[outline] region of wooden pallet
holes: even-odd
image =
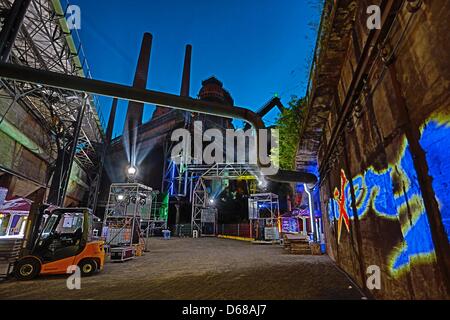
[[[292,242],[291,244],[289,253],[291,254],[306,255],[311,255],[312,253],[311,248],[308,242]]]
[[[309,240],[307,236],[289,234],[285,234],[283,238],[284,248],[284,250],[291,254],[306,255],[310,255],[312,254],[311,249],[309,244]]]

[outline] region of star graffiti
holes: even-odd
[[[346,202],[345,187],[348,181],[345,174],[344,170],[341,170],[340,177],[341,175],[341,182],[340,191],[336,188],[335,187],[334,194],[334,198],[336,201],[338,205],[339,216],[338,221],[338,243],[340,243],[340,240],[342,228],[342,223],[343,221],[348,232],[350,231],[350,221],[346,206]]]

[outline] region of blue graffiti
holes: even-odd
[[[420,143],[426,152],[426,156],[429,169],[429,174],[433,180],[433,188],[440,207],[440,211],[443,224],[450,243],[450,192],[448,191],[450,186],[450,147],[449,143],[450,139],[450,122],[440,124],[436,121],[429,121],[424,128]]]
[[[411,262],[415,257],[426,256],[434,252],[434,246],[429,229],[430,228],[426,214],[421,214],[418,220],[414,224],[404,235],[405,245],[401,249],[394,257],[391,267],[393,272],[396,272],[404,268],[409,266]]]
[[[371,208],[375,211],[377,215],[383,216],[389,218],[396,218],[397,214],[394,199],[395,198],[391,181],[391,176],[392,168],[383,172],[378,172],[371,168],[365,172],[364,176],[360,175],[352,179],[355,197],[356,213],[359,219],[363,218]],[[350,217],[354,219],[354,211],[352,207],[351,187],[348,183],[345,188],[346,198],[346,207]]]
[[[413,158],[409,146],[405,146],[405,149],[399,165],[395,165],[395,170],[399,173],[402,180],[400,186],[403,190],[394,196],[396,211],[399,216],[402,211],[408,215],[406,219],[401,219],[402,223],[402,231],[404,240],[404,244],[400,250],[394,256],[391,262],[392,273],[399,272],[402,268],[410,266],[412,260],[418,257],[434,254],[434,244],[431,237],[431,232],[427,215],[425,209],[416,171],[414,165]]]
[[[404,145],[401,149],[401,157],[399,161],[385,170],[378,171],[371,167],[363,175],[359,175],[352,179],[354,189],[356,213],[359,219],[363,219],[371,208],[378,216],[389,219],[396,219],[400,220],[404,242],[400,247],[395,249],[390,262],[392,272],[396,273],[402,269],[411,265],[412,260],[419,257],[430,256],[434,253],[434,244],[432,240],[429,222],[427,217],[418,179],[410,149],[405,140]],[[429,169],[429,173],[433,178],[433,186],[440,208],[443,223],[450,241],[450,193],[448,192],[450,171],[450,148],[448,144],[450,133],[450,125],[444,125],[431,120],[424,128],[420,143],[426,152]],[[339,218],[337,201],[332,198],[328,204],[328,214],[331,222]],[[350,219],[354,219],[350,184],[345,185],[346,201],[346,206]]]
[[[328,203],[328,211],[329,221],[333,221],[338,219],[339,218],[339,214],[337,204],[335,200],[333,199],[331,199]]]

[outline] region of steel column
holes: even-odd
[[[23,23],[24,18],[28,8],[32,0],[15,0],[10,10],[9,14],[1,31],[0,36],[0,61],[5,62],[8,60],[16,38],[21,27]]]
[[[53,176],[48,198],[47,200],[49,204],[52,204],[63,207],[66,194],[71,172],[80,134],[83,117],[86,109],[87,101],[86,102],[87,96],[84,96],[77,117],[76,121],[74,124],[74,133],[69,142],[58,151],[58,156],[56,162],[56,166],[54,169]]]
[[[91,208],[94,213],[95,213],[97,207],[99,191],[104,167],[104,162],[106,158],[106,154],[111,143],[114,125],[117,108],[118,99],[114,97],[111,110],[106,131],[105,143],[102,147],[102,151],[100,160],[94,177],[92,180],[91,187],[89,192],[88,201],[88,208]]]

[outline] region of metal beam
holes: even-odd
[[[101,157],[96,170],[92,178],[88,198],[88,202],[87,206],[92,209],[95,214],[98,202],[98,199],[102,176],[104,168],[104,163],[106,155],[111,143],[115,120],[116,112],[117,111],[118,99],[114,97],[112,104],[112,106],[106,131],[105,143],[101,147]]]
[[[78,139],[80,134],[83,117],[86,109],[87,101],[87,97],[84,97],[75,122],[74,123],[74,133],[71,141],[63,148],[59,152],[56,164],[56,168],[54,170],[51,186],[48,198],[48,203],[56,205],[61,207],[64,206],[64,201],[67,191],[74,159],[78,143]]]
[[[262,119],[265,115],[266,115],[276,106],[281,113],[285,110],[285,108],[281,101],[278,97],[274,97],[256,112]],[[246,124],[244,128],[244,132],[245,131],[251,128],[249,124]]]
[[[6,19],[5,24],[2,29],[0,35],[0,61],[5,62],[8,60],[15,41],[24,19],[28,8],[32,0],[15,0]]]
[[[248,109],[236,106],[234,107],[212,102],[189,98],[161,92],[132,87],[109,82],[90,79],[42,70],[33,69],[33,68],[10,64],[0,63],[0,77],[20,81],[64,89],[118,98],[146,104],[155,104],[181,110],[243,120],[249,123],[256,129],[265,129],[264,123],[259,115]],[[271,181],[313,184],[317,183],[317,178],[314,174],[303,172],[279,170],[278,174],[265,176]],[[259,167],[263,167],[260,163]]]

